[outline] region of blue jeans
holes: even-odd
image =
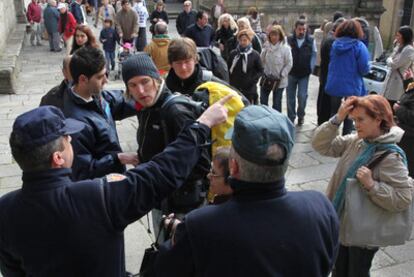
[[[303,119],[305,115],[305,111],[307,100],[308,95],[307,90],[308,92],[309,75],[299,78],[288,74],[287,100],[288,116],[292,123],[295,121],[297,115],[299,119]],[[298,99],[298,107],[296,113],[296,96]]]
[[[272,91],[273,97],[273,106],[272,104],[273,109],[277,110],[277,111],[281,112],[281,105],[284,88],[277,88]],[[264,105],[268,105],[268,102],[270,91],[266,91],[265,89],[261,88],[260,97],[260,103]]]
[[[112,52],[106,51],[105,52],[106,66],[108,74],[111,69],[113,70],[115,66],[115,51]]]

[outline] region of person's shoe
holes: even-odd
[[[36,45],[38,46],[42,46],[43,44],[39,42],[38,41]]]
[[[35,44],[32,40],[31,42],[31,45],[34,46],[35,46]]]
[[[302,126],[304,123],[304,118],[298,118],[298,126]]]
[[[55,50],[53,51],[55,52],[61,52],[62,50],[62,48]]]

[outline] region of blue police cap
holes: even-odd
[[[63,136],[77,133],[85,127],[84,123],[73,119],[66,119],[61,110],[53,106],[42,106],[40,107],[26,112],[17,117],[13,125],[12,135],[16,135],[20,138],[22,143],[21,148],[29,150],[44,145]]]

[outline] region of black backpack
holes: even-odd
[[[199,57],[199,64],[200,64],[202,68],[207,69],[207,70],[212,72],[214,76],[228,83],[229,81],[229,74],[227,64],[223,58],[211,49],[209,48],[197,48],[197,50]]]

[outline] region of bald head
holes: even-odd
[[[165,21],[161,21],[157,23],[156,24],[154,27],[154,31],[156,35],[160,35],[167,34],[168,32],[168,26]]]

